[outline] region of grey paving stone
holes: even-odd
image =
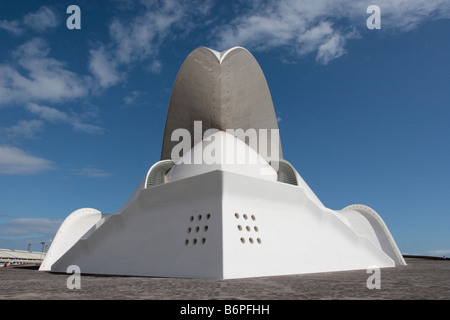
[[[32,269],[8,267],[0,269],[0,299],[5,300],[145,300],[232,300],[236,299],[243,300],[369,300],[450,300],[450,260],[433,260],[417,258],[406,258],[407,266],[380,269],[380,289],[368,289],[366,283],[370,274],[364,270],[270,277],[224,280],[178,279],[170,278],[132,277],[121,277],[81,275],[81,289],[68,289],[66,284],[69,274],[57,274],[42,272]]]

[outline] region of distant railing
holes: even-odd
[[[403,255],[404,258],[420,258],[434,260],[448,260],[450,261],[449,257],[443,256],[433,256],[415,255]]]

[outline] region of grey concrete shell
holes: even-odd
[[[269,89],[263,73],[258,63],[251,53],[242,47],[235,47],[220,53],[205,47],[200,47],[193,51],[186,59],[180,69],[173,87],[166,122],[161,155],[161,160],[170,159],[172,148],[179,142],[170,140],[173,130],[182,128],[188,130],[194,137],[194,121],[202,121],[202,136],[206,130],[214,128],[223,131],[230,129],[241,129],[245,131],[253,127],[258,133],[260,129],[279,129]],[[282,158],[281,142],[277,140],[276,144],[279,148],[279,157]],[[268,145],[271,145],[271,135],[267,133]]]

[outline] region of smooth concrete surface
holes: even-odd
[[[79,265],[83,274],[115,275],[213,279],[231,279],[352,270],[365,270],[374,264],[382,268],[396,266],[395,262],[377,245],[364,236],[353,231],[335,212],[318,206],[301,187],[226,171],[214,170],[142,190],[136,200],[123,211],[103,217],[106,221],[97,223],[57,260],[51,261],[53,244],[41,266],[40,271],[65,272],[70,265]]]
[[[437,260],[417,258],[406,258],[407,266],[380,269],[380,289],[368,289],[366,284],[370,274],[365,270],[254,278],[223,280],[135,277],[93,276],[81,275],[81,289],[67,289],[67,282],[70,275],[41,272],[35,269],[9,267],[0,269],[0,300],[141,300],[145,299],[156,300],[265,300],[351,300],[355,299],[362,300],[450,300],[450,260]]]
[[[162,160],[152,167],[122,209],[112,214],[103,214],[96,210],[84,208],[73,213],[64,221],[41,266],[40,271],[65,272],[70,265],[78,265],[84,274],[213,279],[230,279],[355,270],[365,270],[374,265],[384,268],[405,264],[400,251],[382,219],[373,209],[360,204],[348,206],[339,213],[324,206],[293,166],[282,158],[276,117],[266,80],[255,58],[244,48],[236,47],[221,53],[205,48],[196,49],[187,57],[177,76],[170,101],[162,147]],[[152,172],[161,166],[165,167],[154,181]],[[278,156],[273,157],[272,151],[279,149]]]
[[[214,128],[223,131],[227,129],[241,129],[245,131],[254,128],[259,136],[259,129],[273,130],[278,128],[277,119],[269,89],[264,74],[255,58],[245,49],[241,47],[235,47],[221,53],[201,46],[195,50],[187,57],[178,74],[171,95],[164,134],[161,160],[172,158],[172,149],[180,142],[172,140],[172,133],[178,129],[187,129],[195,139],[194,121],[202,121],[202,137],[206,130]],[[281,144],[279,140],[273,142],[279,149],[279,157],[282,158],[282,151]],[[267,134],[267,145],[272,147],[271,135]],[[194,147],[194,140],[190,146]]]

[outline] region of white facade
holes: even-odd
[[[262,117],[252,106],[251,111],[240,109],[239,105],[226,105],[233,100],[248,103],[252,102],[253,90],[263,90],[262,96],[271,98],[259,77],[256,86],[249,85],[250,98],[245,97],[245,90],[239,90],[232,99],[226,99],[233,91],[217,96],[216,88],[222,89],[224,82],[212,88],[213,96],[222,101],[214,111],[203,110],[212,118],[214,114],[218,122],[210,121],[206,129],[218,127],[219,131],[194,146],[175,162],[167,158],[174,143],[164,143],[161,161],[153,165],[124,206],[117,213],[105,215],[94,209],[80,209],[69,215],[60,228],[40,268],[44,271],[66,272],[68,265],[78,265],[83,273],[98,274],[221,279],[364,269],[374,266],[389,267],[406,264],[387,227],[375,211],[363,205],[353,205],[337,211],[326,208],[293,167],[281,156],[276,162],[261,155],[242,140],[224,131],[228,128],[236,128],[239,117],[247,117],[252,126],[258,128],[277,129],[274,117],[272,102],[267,100]],[[223,75],[221,69],[232,70],[234,64],[240,65],[251,60],[252,68],[260,68],[249,52],[242,48],[230,49],[224,55],[203,47],[193,52],[181,69],[175,84],[170,105],[164,138],[166,142],[179,123],[188,130],[193,130],[187,122],[194,120],[188,112],[172,120],[174,110],[184,110],[177,102],[190,73],[195,74],[197,80],[207,77],[198,73],[214,69],[213,76]],[[258,161],[249,163],[208,163],[186,164],[193,154],[204,154],[215,149],[214,155],[224,160],[226,153],[234,152],[248,154]],[[215,61],[216,65],[205,71],[199,71],[190,61],[205,63]],[[193,102],[204,94],[209,99],[208,92],[193,92],[198,97],[187,97]],[[254,74],[263,75],[257,69]]]
[[[21,265],[34,264],[40,264],[44,258],[46,254],[45,252],[27,251],[22,250],[6,249],[0,249],[0,267]]]

